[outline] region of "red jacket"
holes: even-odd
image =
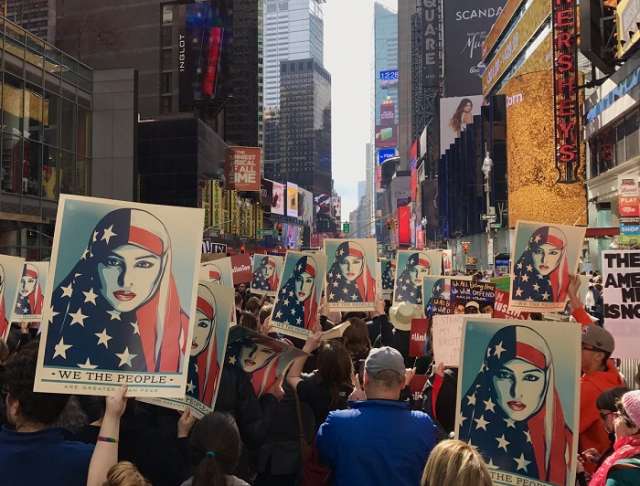
[[[612,359],[607,362],[607,371],[597,371],[583,374],[581,378],[579,443],[579,452],[592,448],[596,448],[599,453],[603,453],[611,446],[610,441],[599,414],[599,411],[596,405],[596,401],[599,395],[605,391],[614,388],[624,386],[623,380]]]

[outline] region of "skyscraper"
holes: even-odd
[[[399,102],[398,106],[399,122],[399,154],[402,163],[402,167],[408,167],[408,152],[413,140],[412,110],[413,102],[412,79],[412,18],[416,13],[416,1],[400,1],[398,7],[398,13],[397,17],[398,25],[398,56],[399,84],[398,88]]]
[[[6,0],[2,2],[6,7],[6,17],[42,39],[52,43],[55,42],[56,22],[56,0]]]
[[[314,59],[298,60],[281,62],[280,81],[281,85],[279,123],[279,163],[275,165],[274,176],[281,181],[292,181],[317,195],[331,194],[331,75]]]
[[[312,59],[322,66],[323,62],[323,31],[324,27],[322,5],[327,0],[264,0],[264,6],[264,106],[270,108],[278,107],[280,103],[280,63],[284,61],[306,59]]]

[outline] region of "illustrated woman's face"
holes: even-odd
[[[162,261],[160,257],[138,247],[127,244],[114,249],[104,260],[98,264],[98,272],[103,296],[112,307],[119,312],[128,312],[136,309],[147,301],[155,289],[162,270]]]
[[[205,314],[198,310],[196,313],[196,323],[194,329],[191,349],[189,354],[192,356],[196,356],[203,352],[208,346],[213,332],[215,328],[215,321],[210,320]]]
[[[255,344],[248,346],[243,346],[241,350],[241,355],[240,357],[243,370],[248,373],[251,373],[264,366],[275,354],[274,350],[262,344]]]
[[[428,268],[422,265],[417,265],[410,272],[411,279],[414,286],[422,286],[423,278],[429,274]]]
[[[314,278],[308,273],[305,272],[298,276],[295,283],[296,287],[296,295],[299,301],[303,301],[310,297],[312,293],[314,285]]]
[[[546,243],[540,246],[534,251],[532,255],[535,268],[541,275],[546,276],[548,275],[558,267],[562,256],[562,250],[551,244]]]
[[[493,378],[493,385],[496,392],[498,404],[509,418],[515,421],[521,421],[525,420],[538,411],[542,404],[546,385],[545,371],[521,359],[515,359],[506,363],[495,374]]]
[[[37,282],[36,278],[27,275],[23,275],[21,279],[19,289],[19,293],[21,297],[26,297],[31,294],[34,290]]]
[[[362,257],[353,256],[349,255],[342,259],[339,265],[341,271],[348,281],[354,281],[362,274],[364,262]]]
[[[274,274],[275,270],[274,266],[270,263],[268,263],[264,268],[264,274],[267,279],[272,277]]]

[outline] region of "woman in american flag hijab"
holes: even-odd
[[[376,283],[367,265],[365,252],[361,245],[352,241],[345,241],[336,248],[335,259],[327,275],[327,283],[328,301],[333,303],[342,302],[375,302]]]
[[[315,279],[317,272],[317,264],[311,256],[303,256],[296,262],[292,275],[282,287],[279,292],[272,316],[273,322],[285,323],[302,329],[314,330],[319,319],[315,283]]]
[[[181,306],[178,292],[172,271],[172,249],[169,234],[161,221],[149,212],[136,209],[124,208],[112,211],[102,218],[90,235],[87,247],[70,273],[52,292],[52,305],[45,357],[45,363],[49,366],[77,367],[90,370],[97,369],[147,372],[180,372],[186,350],[189,318]]]
[[[388,291],[392,292],[394,287],[396,265],[394,261],[390,260],[382,260],[382,287],[383,291]]]
[[[272,257],[266,256],[254,255],[254,258],[259,258],[259,265],[253,274],[251,284],[251,288],[253,289],[269,291],[277,291],[279,280],[276,270],[277,266],[276,263]]]
[[[216,300],[212,292],[205,285],[199,284],[198,289],[198,294],[196,308],[196,320],[194,328],[189,362],[187,392],[188,395],[211,407],[220,372],[220,365],[218,358],[216,332]]]
[[[567,241],[566,236],[559,228],[552,226],[544,226],[535,230],[529,239],[527,247],[520,257],[515,267],[515,275],[512,298],[521,301],[546,302],[564,302],[567,296],[569,281],[569,271],[566,251]]]
[[[39,280],[39,273],[37,268],[33,264],[25,263],[22,276],[19,284],[18,295],[15,313],[22,315],[38,315],[42,313],[43,301],[44,297],[42,291]]]
[[[211,263],[205,263],[201,265],[200,272],[200,277],[202,280],[211,281],[222,285],[222,275],[220,270],[215,264]]]
[[[428,275],[431,264],[425,253],[419,252],[410,255],[403,270],[398,279],[398,283],[395,289],[394,302],[405,302],[413,304],[422,304],[422,280],[425,275]]]
[[[572,453],[572,433],[565,421],[561,402],[555,384],[554,367],[551,352],[544,338],[531,328],[523,326],[505,326],[494,335],[485,351],[483,363],[474,382],[462,398],[459,438],[477,448],[488,462],[490,467],[537,479],[559,486],[565,486],[569,471],[567,459]]]

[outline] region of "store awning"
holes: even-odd
[[[590,238],[595,238],[612,237],[617,236],[621,233],[618,227],[605,227],[603,228],[587,228],[585,237]]]

